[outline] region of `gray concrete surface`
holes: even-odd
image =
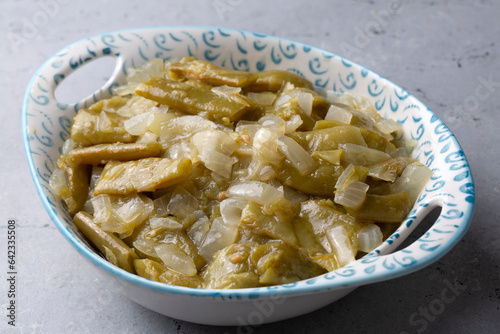
[[[0,226],[0,333],[359,333],[495,333],[500,329],[500,214],[499,142],[500,112],[499,92],[500,82],[500,2],[493,0],[449,1],[361,1],[252,1],[230,0],[188,1],[122,1],[0,0],[0,7],[0,160],[1,175],[0,190],[1,215]],[[224,328],[204,326],[178,321],[152,312],[121,296],[94,275],[91,266],[83,261],[57,231],[39,201],[28,170],[22,144],[20,113],[24,91],[35,70],[49,57],[68,44],[90,35],[118,29],[153,25],[207,25],[241,29],[274,35],[314,45],[353,59],[407,89],[444,120],[459,139],[470,162],[476,184],[477,206],[471,228],[460,243],[438,262],[409,276],[360,288],[341,300],[313,313],[278,323],[248,328]],[[18,272],[16,328],[7,324],[7,221],[14,218],[17,223]],[[442,303],[442,291],[455,282],[461,286],[452,302]],[[91,87],[107,79],[97,71],[82,85]],[[397,14],[385,19],[376,14],[390,6],[400,6]],[[488,82],[488,94],[477,95],[477,91],[484,82]],[[34,24],[34,31],[25,30],[29,24]]]

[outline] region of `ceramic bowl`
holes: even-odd
[[[24,142],[28,163],[37,191],[47,212],[59,230],[75,249],[124,294],[134,301],[152,310],[174,318],[197,323],[216,325],[252,325],[281,320],[316,310],[344,296],[359,286],[395,278],[416,271],[439,259],[455,245],[468,229],[474,209],[475,197],[472,176],[465,156],[455,137],[440,119],[407,91],[365,68],[330,52],[289,40],[249,32],[209,27],[153,27],[112,32],[91,37],[70,45],[53,56],[36,72],[27,88],[22,112]],[[395,233],[369,254],[353,263],[327,274],[291,284],[257,288],[229,290],[192,289],[154,282],[128,273],[112,265],[95,252],[78,231],[60,200],[56,198],[48,186],[49,176],[54,169],[64,140],[68,137],[72,118],[79,108],[86,107],[110,95],[111,87],[123,81],[127,68],[156,57],[167,59],[179,58],[185,56],[194,56],[235,70],[254,71],[277,69],[293,71],[312,81],[318,88],[367,96],[383,116],[403,124],[405,138],[413,138],[419,142],[412,155],[431,169],[433,174],[408,216]],[[55,89],[68,74],[103,56],[115,57],[117,61],[112,76],[102,88],[76,104],[60,104],[54,96]],[[420,238],[404,249],[395,251],[427,214],[436,207],[442,207],[439,217]]]

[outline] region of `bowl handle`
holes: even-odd
[[[120,53],[111,46],[103,45],[90,39],[85,39],[68,46],[49,59],[39,70],[36,76],[39,80],[39,84],[32,87],[31,95],[35,97],[33,100],[37,103],[42,104],[49,101],[55,101],[59,109],[66,112],[70,111],[75,113],[78,109],[88,107],[100,100],[111,96],[111,89],[119,82],[124,82],[126,75],[126,67],[131,64],[126,64],[127,56],[127,49],[120,49]],[[67,77],[84,66],[94,61],[104,57],[112,57],[116,58],[116,64],[113,72],[105,84],[90,95],[76,103],[70,104],[66,104],[58,103],[55,97],[55,90]]]
[[[358,261],[325,275],[326,279],[345,281],[346,286],[359,285],[390,279],[405,275],[420,269],[439,259],[455,245],[466,232],[472,218],[474,207],[474,192],[472,179],[469,173],[470,183],[465,183],[469,188],[462,185],[457,193],[457,183],[449,182],[453,180],[430,182],[431,186],[427,187],[402,225],[407,228],[399,229],[380,246]],[[431,211],[436,207],[441,207],[440,215],[430,228],[417,240],[405,248],[389,254],[384,253],[397,248],[426,216]],[[444,182],[438,193],[433,193],[436,184],[440,184]]]

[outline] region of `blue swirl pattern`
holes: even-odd
[[[158,291],[179,293],[190,296],[207,296],[214,299],[249,299],[281,293],[287,294],[342,289],[383,280],[412,272],[439,258],[455,244],[466,231],[472,216],[475,200],[474,184],[466,158],[456,139],[443,122],[408,92],[367,69],[331,53],[295,42],[243,31],[213,28],[179,27],[163,27],[114,32],[88,38],[70,46],[55,55],[34,76],[27,89],[23,109],[23,129],[26,152],[35,185],[49,214],[65,237],[84,254],[100,267],[135,284],[153,288],[153,283],[117,270],[92,252],[91,248],[74,225],[61,203],[50,190],[48,182],[63,143],[68,137],[71,120],[76,111],[110,95],[111,87],[123,82],[127,67],[157,57],[168,60],[191,56],[233,69],[251,71],[274,69],[292,70],[315,83],[319,88],[367,96],[384,117],[391,118],[404,126],[404,139],[414,138],[418,143],[412,155],[433,170],[433,176],[418,199],[410,214],[397,231],[367,256],[340,269],[310,280],[285,285],[228,292],[224,291],[186,289],[154,286]],[[114,78],[92,95],[73,105],[58,104],[54,96],[55,89],[72,71],[104,55],[118,58]],[[406,249],[391,254],[429,212],[437,206],[442,206],[442,213],[430,230]]]

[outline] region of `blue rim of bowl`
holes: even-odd
[[[129,273],[115,266],[94,252],[85,245],[71,232],[65,227],[63,222],[50,205],[37,178],[34,163],[30,152],[27,116],[27,109],[30,92],[34,82],[42,70],[61,52],[85,41],[111,34],[145,30],[162,29],[220,29],[231,32],[251,34],[276,40],[293,43],[299,46],[311,48],[328,55],[332,55],[348,61],[358,67],[375,74],[395,87],[405,90],[391,81],[363,66],[329,51],[299,42],[279,37],[242,30],[207,26],[179,26],[152,26],[117,30],[94,35],[72,43],[62,49],[43,63],[31,78],[23,99],[22,116],[22,127],[23,141],[29,169],[39,197],[49,216],[65,239],[82,255],[93,264],[108,273],[128,283],[159,292],[164,293],[194,297],[214,297],[230,300],[240,300],[271,297],[277,295],[298,295],[322,292],[346,288],[354,288],[359,286],[395,278],[403,276],[418,270],[438,260],[454,247],[467,231],[473,216],[476,198],[475,193],[471,194],[473,200],[469,209],[465,211],[463,219],[464,223],[456,232],[453,238],[444,247],[440,247],[438,254],[434,252],[418,260],[418,262],[410,267],[403,267],[394,272],[385,272],[379,271],[368,276],[350,277],[347,284],[342,280],[333,280],[319,282],[315,281],[316,277],[305,280],[314,280],[314,284],[296,286],[292,284],[265,287],[236,289],[201,289],[176,286],[149,280],[134,274]],[[470,183],[474,184],[470,166],[464,154],[465,161],[468,170]],[[460,145],[454,134],[450,131],[452,142],[461,149]],[[427,107],[427,111],[435,118],[440,119]],[[420,101],[408,92],[409,95],[424,106]],[[349,267],[349,265],[338,269],[339,270]],[[443,121],[444,126],[449,129]]]

